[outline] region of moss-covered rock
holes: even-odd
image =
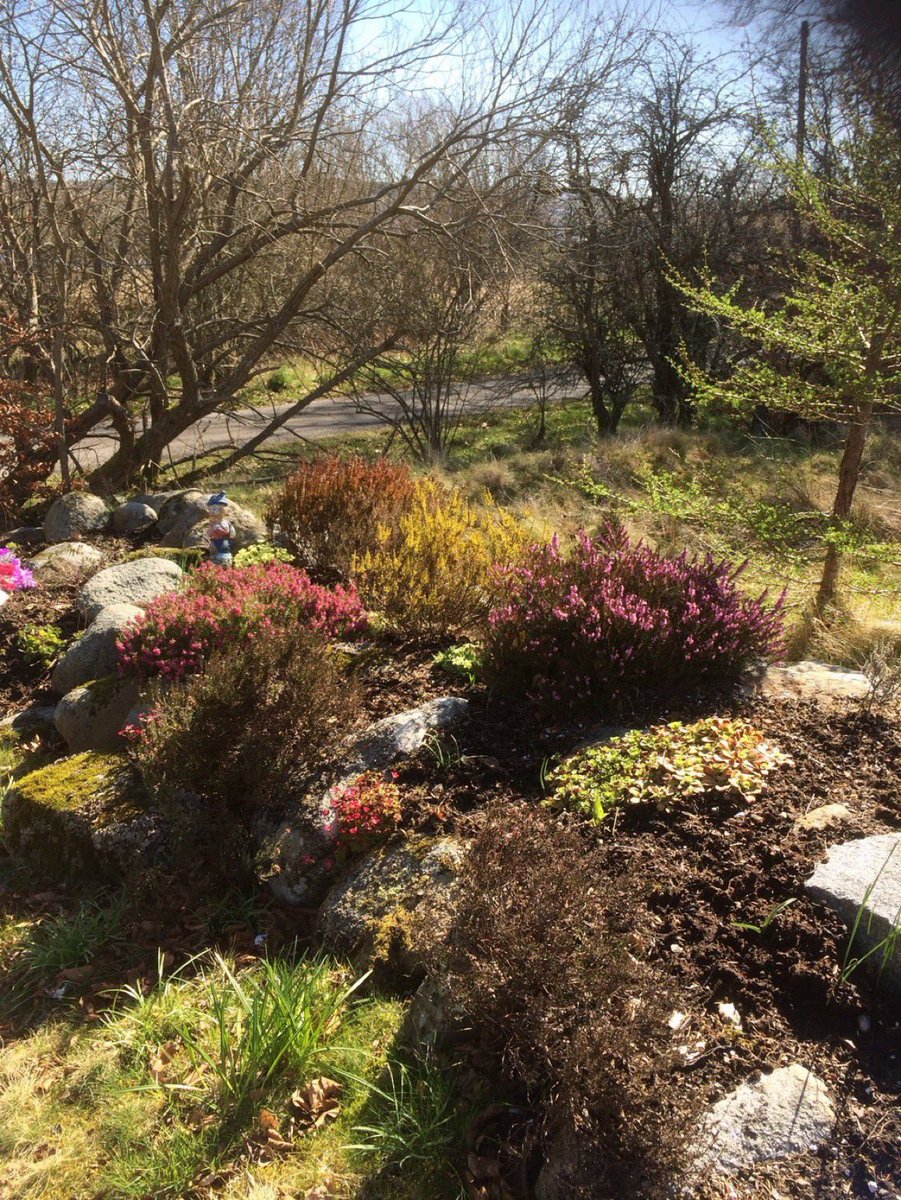
[[[372,968],[390,982],[417,982],[423,977],[427,958],[448,933],[459,890],[458,877],[466,859],[466,844],[447,837],[438,839],[413,838],[377,850],[352,865],[331,890],[319,911],[318,932],[327,951],[349,956],[358,969]]]
[[[155,861],[163,832],[159,818],[147,809],[147,798],[137,774],[123,754],[87,752],[64,758],[22,777],[13,784],[3,801],[3,829],[11,854],[25,862],[38,875],[57,884],[120,878]]]

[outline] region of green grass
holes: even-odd
[[[190,1195],[201,1180],[218,1175],[221,1196],[257,1200],[279,1195],[302,1195],[322,1184],[341,1188],[335,1195],[365,1194],[375,1200],[414,1200],[413,1178],[427,1182],[433,1199],[459,1195],[457,1166],[468,1105],[460,1103],[445,1063],[398,1058],[396,1045],[405,1010],[401,1002],[355,991],[355,978],[338,963],[288,952],[246,966],[212,953],[192,959],[148,989],[140,984],[119,989],[102,1021],[83,1022],[74,1006],[57,1006],[57,1018],[0,1048],[0,1192],[25,1200],[69,1200],[77,1196],[102,1196],[108,1200],[153,1196],[159,1200]],[[317,1129],[304,1129],[292,1105],[291,1095],[322,1075],[340,1082],[338,1118]],[[80,938],[53,936],[57,962],[91,953],[92,937],[81,914]],[[260,1119],[265,1109],[278,1121],[280,1140],[292,1144],[268,1153]]]

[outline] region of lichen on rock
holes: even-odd
[[[359,969],[372,968],[394,980],[418,981],[424,975],[427,956],[438,946],[449,929],[458,896],[458,879],[466,857],[467,845],[449,837],[434,839],[415,837],[380,848],[353,864],[330,892],[319,912],[318,932],[327,951],[348,955]]]

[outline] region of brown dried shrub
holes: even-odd
[[[273,499],[266,511],[267,520],[301,564],[316,579],[328,583],[348,579],[354,555],[363,554],[375,544],[379,526],[394,526],[413,503],[416,483],[406,467],[382,460],[370,461],[357,455],[345,458],[328,457],[301,464],[298,470],[287,478],[280,493]]]
[[[360,705],[360,688],[341,666],[340,658],[315,631],[299,626],[254,633],[214,655],[201,673],[180,684],[159,689],[149,719],[135,742],[135,758],[150,791],[164,801],[186,790],[241,814],[300,790],[356,720]]]
[[[674,1003],[671,983],[644,960],[638,936],[643,910],[639,886],[612,873],[603,848],[589,845],[584,836],[530,805],[496,807],[476,842],[462,887],[463,900],[445,951],[449,959],[442,965],[453,994],[492,1049],[500,1053],[507,1071],[522,1085],[540,1117],[547,1161],[540,1190],[543,1197],[601,1200],[625,1195],[650,1198],[670,1195],[687,1156],[686,1135],[690,1128],[684,1086],[673,1079],[674,1052],[667,1020]]]

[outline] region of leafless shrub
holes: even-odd
[[[665,1085],[673,1065],[667,1018],[671,987],[645,962],[640,943],[641,897],[635,882],[614,875],[602,849],[587,846],[582,835],[525,804],[494,809],[473,851],[462,893],[465,897],[449,940],[449,972],[453,993],[540,1112],[548,1160],[545,1170],[546,1195],[593,1199],[626,1195],[649,1197],[668,1195],[681,1170],[686,1150],[685,1091]]]
[[[883,637],[878,640],[869,652],[862,669],[868,681],[869,687],[863,702],[864,711],[870,712],[874,708],[885,708],[891,705],[901,697],[901,643],[896,639]]]

